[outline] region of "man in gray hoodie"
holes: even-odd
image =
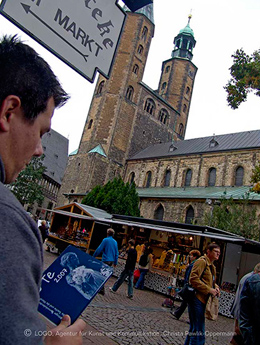
[[[32,156],[41,156],[43,152],[40,138],[51,129],[51,120],[55,108],[63,105],[67,101],[68,97],[47,63],[30,47],[22,43],[15,37],[3,37],[0,41],[0,251],[1,255],[0,266],[1,277],[0,288],[0,344],[10,345],[17,344],[72,344],[82,344],[82,337],[80,333],[85,327],[84,320],[78,320],[70,327],[70,317],[65,314],[60,325],[48,332],[48,336],[42,339],[45,329],[45,325],[38,315],[39,291],[41,280],[43,260],[42,243],[41,236],[36,224],[27,214],[12,192],[3,185],[8,184],[15,180],[22,169],[29,163]]]

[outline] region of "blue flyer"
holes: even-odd
[[[40,292],[40,300],[38,310],[42,315],[56,325],[59,324],[64,314],[70,315],[72,323],[76,320],[113,273],[113,268],[105,264],[86,253],[75,247],[70,245],[62,253],[43,273]]]

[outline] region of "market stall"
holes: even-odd
[[[75,202],[52,210],[53,213],[48,238],[45,244],[48,250],[59,253],[63,251],[69,244],[73,245],[85,251],[91,252],[91,245],[96,248],[96,242],[98,242],[100,236],[105,238],[106,231],[108,224],[96,221],[96,217],[102,217],[102,219],[110,219],[113,217],[103,210],[102,210]]]
[[[125,249],[129,239],[135,240],[139,258],[143,244],[148,242],[153,250],[153,262],[152,271],[148,273],[145,282],[145,287],[161,293],[166,293],[170,283],[176,288],[181,287],[183,283],[184,273],[188,264],[187,257],[190,250],[197,249],[203,254],[209,242],[215,242],[219,244],[221,249],[221,256],[215,263],[217,270],[216,280],[221,289],[220,306],[219,311],[221,315],[230,316],[230,311],[237,285],[241,277],[253,269],[254,265],[260,261],[260,243],[248,240],[242,237],[216,228],[155,220],[127,216],[111,215],[99,209],[76,203],[54,209],[50,230],[50,234],[47,243],[49,250],[55,250],[62,251],[68,244],[72,244],[92,254],[106,235],[107,228],[112,227],[115,231],[115,236],[120,252],[119,262],[113,274],[118,277],[124,266],[126,257]]]

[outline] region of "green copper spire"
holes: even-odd
[[[188,22],[184,29],[180,30],[179,34],[174,38],[174,42],[175,46],[173,51],[172,52],[172,57],[186,58],[187,59],[192,60],[193,55],[192,52],[196,44],[196,41],[194,37],[194,33],[192,29],[190,27],[190,20],[192,16],[190,14],[188,17]]]

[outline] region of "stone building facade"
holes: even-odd
[[[184,140],[197,68],[192,62],[193,50],[196,44],[193,31],[190,27],[190,17],[186,26],[174,39],[174,46],[170,58],[162,63],[161,74],[157,91],[152,89],[142,81],[151,42],[154,32],[153,5],[151,4],[134,13],[128,11],[124,28],[109,80],[99,76],[96,86],[78,150],[70,155],[63,182],[60,191],[57,205],[63,205],[75,201],[79,202],[96,185],[102,185],[120,174],[125,181],[135,181],[140,199],[141,216],[151,218],[192,223],[201,219],[206,211],[211,211],[224,194],[235,199],[242,197],[249,188],[252,171],[260,157],[260,133],[256,131],[218,136]],[[257,194],[250,193],[250,202],[258,207],[260,199]]]
[[[228,197],[232,196],[235,199],[239,199],[250,189],[252,172],[260,158],[260,131],[246,132],[222,135],[215,137],[207,137],[159,144],[151,146],[140,152],[128,160],[126,167],[124,179],[130,182],[135,181],[141,201],[141,213],[149,218],[159,218],[165,220],[171,220],[183,222],[189,222],[201,219],[205,211],[211,210],[215,203],[219,201],[224,194]],[[259,198],[258,194],[250,193],[251,204],[256,204],[260,211]]]
[[[163,62],[161,76],[157,90],[153,90],[142,82],[145,67],[152,38],[154,34],[153,5],[151,4],[134,13],[125,9],[127,14],[125,24],[112,69],[110,78],[106,80],[103,76],[99,76],[94,93],[78,150],[70,155],[58,201],[59,206],[70,201],[80,201],[85,194],[98,184],[103,184],[119,175],[123,176],[126,160],[137,152],[152,144],[174,140],[184,139],[197,67],[191,62],[193,48],[196,43],[193,32],[188,23],[186,27],[175,37],[175,44],[171,58]]]

